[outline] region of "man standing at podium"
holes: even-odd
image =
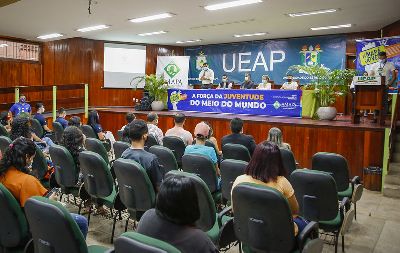
[[[201,71],[199,75],[199,79],[202,83],[201,88],[204,89],[211,89],[213,85],[214,77],[214,72],[213,70],[209,68],[207,63],[204,63]]]
[[[387,87],[391,87],[398,88],[394,86],[396,84],[395,79],[396,81],[396,75],[394,63],[387,61],[387,56],[386,52],[381,51],[380,53],[379,51],[379,62],[375,63],[372,67],[372,70],[376,76],[384,76],[385,78],[385,83]]]

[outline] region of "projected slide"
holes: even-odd
[[[135,77],[139,76],[143,76],[145,74],[146,56],[146,46],[135,45],[119,44],[105,43],[104,48],[104,87],[109,88],[134,88],[130,84],[131,80]],[[143,87],[143,83],[142,83],[137,87]],[[133,84],[137,83],[136,79]]]

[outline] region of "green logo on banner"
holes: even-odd
[[[275,103],[273,105],[275,109],[279,109],[281,106],[281,104],[277,101],[275,101]]]
[[[180,69],[173,61],[171,62],[167,65],[166,65],[164,69],[166,73],[167,73],[170,78],[174,78],[180,71]]]

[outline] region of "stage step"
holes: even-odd
[[[396,163],[400,163],[400,152],[396,152],[394,153],[393,153],[392,157],[391,162]]]
[[[398,185],[389,184],[385,184],[383,188],[383,195],[387,197],[400,199],[400,186]]]

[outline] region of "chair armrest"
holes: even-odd
[[[342,214],[346,206],[348,206],[350,203],[350,199],[348,197],[344,197],[340,202],[339,204],[339,208],[341,212]]]
[[[360,184],[361,182],[361,180],[359,176],[354,176],[352,180],[351,178],[351,183],[354,184]]]
[[[217,216],[218,222],[219,227],[223,226],[222,225],[222,217],[226,215],[227,214],[232,211],[232,206],[227,206],[229,207],[225,207],[219,214],[218,212],[218,218]]]
[[[318,224],[317,222],[311,221],[301,232],[297,237],[297,240],[300,251],[304,248],[305,244],[305,243],[309,238],[312,239],[318,238],[319,234],[318,228],[319,230]]]

